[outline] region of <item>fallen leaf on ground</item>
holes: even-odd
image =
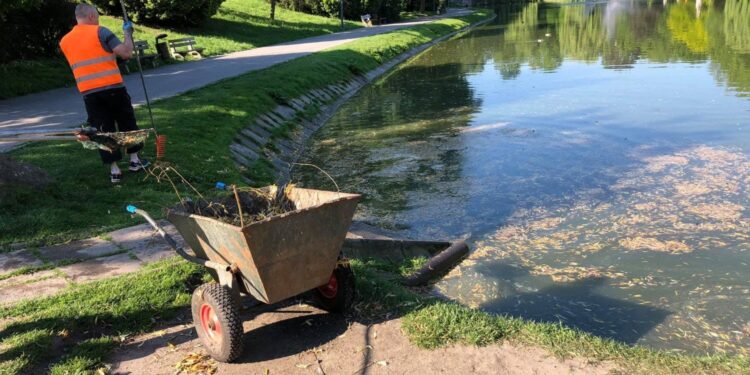
[[[374,348],[370,345],[366,345],[366,346],[360,348],[354,351],[355,354],[359,353],[366,350],[371,350]]]
[[[184,373],[190,375],[212,375],[216,373],[217,369],[217,363],[208,355],[200,353],[191,353],[186,356],[178,363],[174,366],[177,370],[176,375]]]

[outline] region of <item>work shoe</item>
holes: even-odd
[[[118,183],[120,182],[122,177],[122,173],[111,173],[110,176],[111,182],[114,183]]]
[[[129,171],[134,172],[140,171],[141,170],[145,170],[149,165],[150,167],[150,162],[146,159],[140,159],[139,162],[133,162],[131,161],[129,165]]]

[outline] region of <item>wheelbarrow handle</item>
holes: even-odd
[[[231,266],[208,260],[201,259],[187,254],[183,248],[179,246],[175,240],[144,210],[140,209],[133,205],[129,205],[125,208],[129,213],[143,217],[159,234],[170,246],[174,250],[183,258],[188,261],[202,265],[220,272],[231,272]]]

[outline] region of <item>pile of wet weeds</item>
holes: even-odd
[[[213,218],[229,224],[242,227],[255,222],[296,210],[296,205],[289,197],[290,192],[294,189],[294,185],[287,185],[283,187],[274,185],[264,188],[230,187],[224,195],[209,198],[201,198],[197,200],[186,200],[174,210]]]

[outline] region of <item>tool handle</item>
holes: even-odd
[[[225,272],[229,270],[231,266],[209,260],[201,259],[187,254],[183,248],[179,247],[175,240],[167,233],[164,230],[146,211],[138,208],[134,205],[128,205],[125,210],[132,214],[142,216],[159,234],[180,256],[188,261],[202,265],[206,267],[214,269],[221,272]]]
[[[127,14],[127,13],[123,0],[120,0],[120,4],[123,12],[123,18],[125,22],[128,22],[129,20]]]

